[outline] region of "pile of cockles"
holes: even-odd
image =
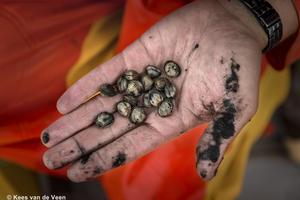
[[[143,73],[140,74],[133,70],[127,70],[120,76],[115,84],[105,84],[101,85],[99,91],[102,96],[112,97],[118,94],[123,94],[123,99],[117,103],[116,108],[117,112],[122,116],[128,118],[133,124],[141,124],[146,120],[147,116],[146,110],[155,108],[160,117],[166,117],[171,115],[173,110],[173,102],[176,95],[176,86],[169,80],[179,76],[181,72],[179,65],[173,61],[167,61],[164,65],[164,75],[158,67],[152,65],[148,65]],[[113,113],[105,112],[100,112],[95,119],[95,125],[102,128],[106,127],[114,122],[114,118]]]

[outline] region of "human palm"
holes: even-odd
[[[198,173],[207,181],[214,176],[223,156],[224,152],[229,144],[240,130],[250,119],[256,110],[257,103],[260,57],[261,53],[259,44],[249,33],[247,27],[231,15],[220,5],[215,1],[195,1],[166,17],[145,33],[137,40],[122,52],[98,67],[73,85],[58,101],[58,110],[64,115],[43,131],[42,139],[47,147],[51,147],[44,155],[43,159],[46,166],[51,169],[59,168],[73,162],[68,171],[68,176],[71,180],[79,182],[103,173],[108,170],[136,159],[154,149],[161,144],[202,123],[210,123],[201,139],[196,150]],[[181,66],[181,75],[177,78],[172,80],[177,89],[174,108],[171,116],[162,118],[155,112],[150,113],[142,125],[131,124],[126,118],[114,113],[115,121],[113,125],[102,129],[92,125],[96,115],[102,111],[114,112],[116,104],[121,100],[121,95],[110,97],[98,96],[92,100],[84,103],[89,96],[96,92],[100,85],[104,83],[114,83],[125,70],[133,69],[141,73],[147,65],[151,64],[161,68],[167,60],[173,60]]]

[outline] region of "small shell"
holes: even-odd
[[[139,77],[138,71],[137,73],[135,70],[127,70],[124,74],[123,76],[125,76],[123,77],[130,81],[135,80],[137,80]]]
[[[95,120],[96,127],[97,126],[103,128],[113,123],[114,122],[114,118],[113,114],[106,112],[102,112],[98,114]]]
[[[132,111],[130,117],[131,122],[137,124],[144,122],[146,118],[146,114],[144,109],[140,107],[135,107]]]
[[[161,70],[158,68],[152,65],[148,65],[146,68],[146,71],[147,75],[148,75],[152,78],[156,78],[160,76],[161,74]]]
[[[150,97],[149,93],[147,93],[143,95],[143,106],[148,107],[152,107],[151,103],[150,102]]]
[[[169,82],[166,78],[160,77],[154,80],[154,85],[157,90],[162,91],[164,90],[165,85]]]
[[[169,82],[169,84],[168,82],[164,88],[164,93],[167,98],[174,98],[176,95],[176,88],[173,84]]]
[[[178,64],[173,61],[167,61],[164,66],[164,69],[167,76],[172,77],[178,77],[180,75],[181,71],[181,70]]]
[[[126,90],[126,94],[131,95],[136,97],[137,96],[141,95],[143,91],[143,86],[141,82],[134,80],[129,82]]]
[[[123,100],[127,102],[133,106],[136,106],[138,103],[138,99],[136,97],[129,95],[124,95],[123,98]]]
[[[116,87],[110,84],[102,84],[100,87],[99,91],[100,91],[102,96],[107,96],[111,97],[116,95],[118,92]]]
[[[146,91],[150,90],[153,86],[153,81],[149,75],[144,75],[141,77],[141,81],[143,85],[145,91]]]
[[[163,117],[167,117],[167,116],[171,115],[171,114],[173,110],[173,105],[171,100],[169,99],[165,99],[160,105],[158,108],[158,112],[159,116]]]
[[[128,80],[123,77],[120,77],[117,82],[117,85],[119,92],[125,92],[127,88],[128,84]]]
[[[157,107],[164,99],[164,98],[163,94],[158,91],[155,90],[151,90],[149,93],[150,103],[152,106]]]
[[[132,108],[130,104],[130,103],[123,101],[119,102],[117,105],[117,109],[120,115],[124,116],[125,117],[129,117],[131,112]]]

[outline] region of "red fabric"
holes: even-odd
[[[17,0],[0,1],[0,24],[1,28],[0,33],[1,42],[0,49],[0,78],[1,82],[0,87],[0,158],[6,159],[37,170],[49,172],[42,164],[41,157],[45,149],[40,142],[39,137],[41,130],[59,117],[55,106],[57,98],[63,93],[66,88],[65,81],[67,72],[77,60],[80,54],[82,42],[89,30],[90,26],[93,22],[119,8],[123,4],[123,0],[114,0],[113,2],[109,0],[96,1],[92,0],[69,0],[61,1],[49,0],[35,1],[25,0],[21,1]]]
[[[111,200],[119,200],[124,199],[129,200],[144,199],[142,200],[164,199],[173,200],[192,199],[199,200],[203,198],[205,189],[205,184],[196,173],[195,162],[195,151],[197,143],[201,133],[205,130],[205,126],[200,126],[185,133],[185,134],[171,142],[164,145],[142,158],[122,167],[107,173],[100,178]]]

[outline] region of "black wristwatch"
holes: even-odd
[[[282,36],[283,29],[281,20],[279,15],[276,11],[272,6],[272,5],[265,0],[240,0],[254,15],[263,28],[266,33],[268,37],[268,43],[266,47],[262,50],[263,53],[268,51],[271,49],[281,40]]]

